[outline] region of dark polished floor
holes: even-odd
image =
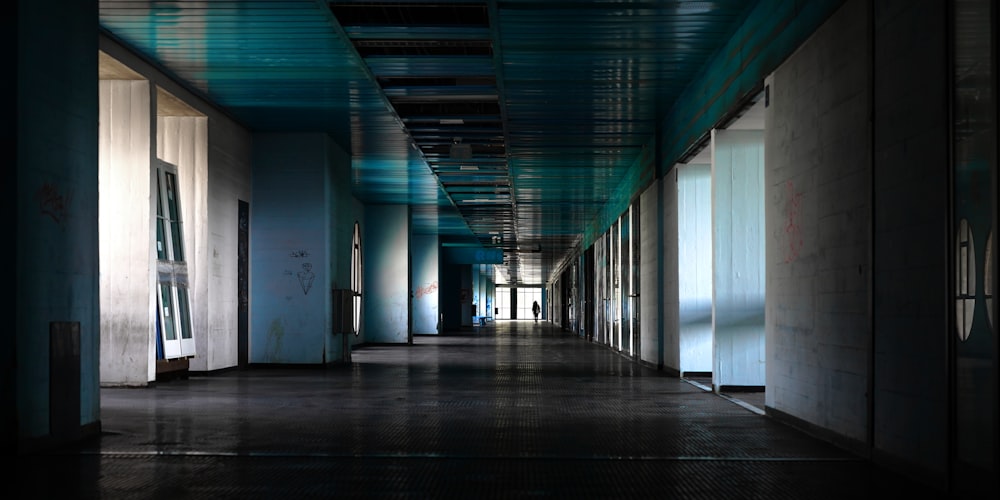
[[[140,389],[102,388],[102,436],[72,449],[18,456],[15,467],[20,498],[230,498],[237,499],[304,498],[663,498],[860,499],[881,496],[926,498],[933,493],[850,454],[806,436],[732,400],[636,364],[606,348],[561,332],[547,323],[500,322],[464,335],[416,338],[413,346],[371,346],[356,350],[351,365],[331,368],[255,369],[194,376]]]

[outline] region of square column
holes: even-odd
[[[409,207],[405,205],[370,205],[366,208],[365,219],[376,223],[367,224],[365,232],[364,311],[364,329],[367,343],[410,343],[410,240]]]
[[[437,235],[414,235],[412,242],[413,248],[412,274],[413,320],[413,334],[435,334],[439,333],[439,264],[439,239]]]

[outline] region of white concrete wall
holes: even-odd
[[[170,163],[190,165],[192,176],[181,176],[185,228],[189,254],[194,256],[187,269],[193,279],[192,316],[197,352],[190,365],[194,371],[228,368],[237,365],[237,272],[238,200],[250,202],[253,211],[250,181],[251,136],[249,132],[213,106],[198,98],[114,41],[99,36],[99,49],[132,70],[156,89],[157,99],[162,101],[165,91],[189,108],[180,114],[166,110],[155,131],[151,132],[153,115],[132,116],[132,127],[144,127],[158,138],[147,143],[145,176],[153,183],[149,165],[152,157],[157,154]],[[155,297],[153,289],[150,285],[146,299],[149,317],[150,339],[155,333]],[[149,357],[141,362],[149,380],[155,379],[155,342],[149,346]],[[102,364],[119,362],[102,355],[101,383],[133,383],[112,380],[114,371]],[[152,239],[153,225],[150,217],[148,233]],[[155,262],[155,253],[151,253],[150,261]],[[138,310],[129,314],[147,314]],[[137,124],[140,118],[148,125]],[[133,132],[131,140],[138,138]]]
[[[144,80],[108,80],[100,82],[99,190],[100,194],[99,233],[101,237],[100,259],[101,279],[101,347],[100,380],[104,385],[144,385],[155,379],[155,254],[153,230],[154,179],[150,170],[152,159],[154,98],[150,84]]]
[[[658,281],[659,277],[660,256],[662,229],[659,223],[661,219],[658,209],[662,180],[655,180],[640,196],[640,218],[641,234],[639,235],[641,243],[640,258],[640,287],[639,296],[642,319],[640,323],[640,360],[656,367],[661,361],[662,348],[659,338],[662,305],[661,298],[663,289]]]
[[[677,176],[672,172],[660,181],[660,189],[662,216],[661,224],[663,239],[662,246],[663,271],[661,320],[663,324],[663,338],[664,368],[671,372],[679,373],[681,369],[680,346],[680,277],[678,273],[679,254],[677,245],[671,243],[676,239],[679,229]]]
[[[871,347],[870,302],[871,244],[871,178],[869,124],[867,1],[849,1],[767,80],[769,100],[765,110],[766,135],[767,287],[767,349],[768,355],[766,405],[848,442],[860,443],[866,441]],[[919,98],[907,105],[921,106]]]
[[[712,171],[713,325],[714,352],[713,381],[714,386],[763,386],[765,382],[765,328],[764,311],[765,280],[764,168],[763,131],[741,130],[713,130],[711,139]]]
[[[677,235],[676,239],[679,310],[679,355],[681,372],[711,372],[713,355],[712,303],[713,291],[711,172],[711,164],[686,164],[675,166],[677,206]]]
[[[207,323],[205,329],[207,344],[203,350],[199,344],[199,359],[192,360],[192,366],[210,371],[238,366],[238,251],[239,201],[249,202],[251,214],[253,210],[251,190],[251,135],[242,127],[227,119],[214,115],[209,109],[208,118],[207,227],[207,269],[200,269],[199,273],[207,276],[207,295],[202,303]]]

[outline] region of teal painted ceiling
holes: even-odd
[[[216,0],[182,1],[99,0],[102,30],[148,58],[254,131],[325,131],[353,155],[352,189],[356,197],[367,203],[407,203],[413,207],[415,233],[439,234],[445,243],[503,248],[506,260],[499,281],[539,284],[580,244],[582,234],[614,197],[637,161],[652,162],[651,146],[657,127],[713,56],[727,44],[758,1],[732,0],[702,1],[412,1]]]

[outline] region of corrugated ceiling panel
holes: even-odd
[[[325,131],[353,155],[353,193],[369,203],[411,203],[415,229],[455,238],[488,237],[498,228],[510,233],[522,250],[511,266],[523,283],[540,283],[581,242],[584,231],[595,231],[617,206],[608,201],[648,179],[649,148],[658,127],[680,99],[758,1],[632,1],[591,0],[538,2],[534,0],[402,2],[291,0],[216,0],[186,1],[100,0],[102,28],[155,61],[254,130],[266,131]],[[456,138],[473,151],[468,160],[453,156]],[[512,197],[507,208],[494,204]],[[756,20],[772,30],[768,20]]]

